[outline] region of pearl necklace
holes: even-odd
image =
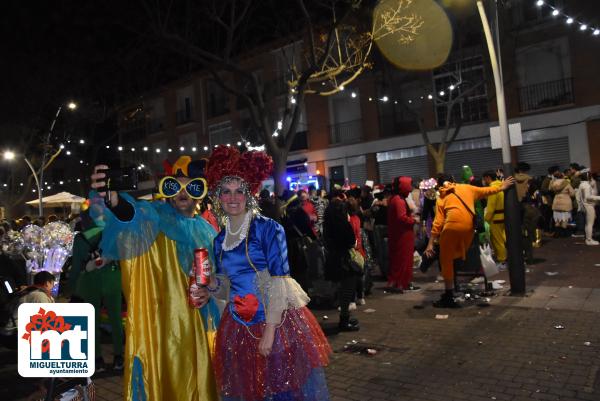
[[[231,219],[228,217],[226,220],[226,227],[225,238],[223,242],[223,248],[225,251],[229,251],[235,248],[245,239],[248,229],[251,215],[251,211],[247,211],[245,216],[243,222],[240,226],[235,232],[231,230]],[[234,240],[232,237],[236,237],[240,236]]]

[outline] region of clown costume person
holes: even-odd
[[[189,290],[188,277],[196,248],[206,248],[212,254],[212,241],[215,235],[214,229],[196,213],[198,202],[206,195],[207,187],[203,176],[204,160],[192,161],[189,156],[182,156],[173,166],[167,165],[166,175],[161,181],[158,189],[167,202],[137,201],[125,193],[112,193],[109,207],[105,206],[104,193],[100,192],[91,197],[90,214],[106,223],[100,247],[103,256],[121,263],[123,292],[127,301],[126,340],[124,380],[124,400],[191,400],[218,401],[211,360],[211,346],[219,317],[218,308],[213,300],[198,310],[188,305]],[[100,190],[105,187],[103,170],[109,166],[96,166],[92,179],[92,188]],[[198,304],[205,304],[209,293],[205,289],[198,292]]]
[[[269,176],[273,161],[263,152],[246,152],[241,154],[234,148],[220,147],[214,150],[207,167],[207,177],[216,202],[216,210],[225,219],[225,227],[214,240],[214,248],[217,274],[213,281],[214,286],[230,284],[229,302],[223,313],[216,340],[214,365],[219,393],[223,401],[269,401],[273,400],[324,401],[329,399],[323,367],[327,364],[331,349],[316,319],[306,307],[309,298],[295,280],[290,277],[285,236],[282,226],[274,221],[259,214],[257,202],[253,195],[258,191],[261,181]]]

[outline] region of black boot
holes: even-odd
[[[457,303],[454,299],[452,290],[446,290],[438,301],[433,301],[433,306],[437,308],[459,308],[462,306],[461,305]]]
[[[357,331],[360,329],[358,320],[354,318],[350,318],[349,316],[340,316],[340,320],[338,325],[338,329],[341,331],[346,332],[352,332]]]

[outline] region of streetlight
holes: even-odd
[[[34,178],[37,188],[38,197],[39,205],[39,216],[42,217],[43,215],[42,192],[42,189],[40,184],[40,180],[37,173],[32,165],[28,159],[23,155],[22,157],[30,169]],[[8,161],[12,161],[16,159],[16,154],[12,151],[6,150],[3,155],[4,160]]]
[[[525,295],[525,272],[521,239],[521,225],[518,200],[514,186],[506,190],[504,199],[506,240],[510,282],[512,295]],[[507,118],[502,70],[496,50],[485,8],[482,0],[477,0],[477,5],[484,31],[493,73],[495,86],[502,149],[503,167],[506,176],[513,176],[513,170],[511,157],[510,140]],[[496,35],[498,52],[500,52],[499,34],[498,23],[496,23]],[[496,14],[497,12],[497,0],[496,1]]]
[[[50,126],[43,149],[42,160],[40,168],[39,177],[39,181],[43,181],[44,171],[46,166],[47,148],[49,144],[56,122],[62,110],[64,104],[61,104],[58,108],[53,120]],[[43,211],[42,197],[42,188],[38,186],[39,190],[38,191],[40,207],[40,216],[43,216],[42,209]],[[66,106],[69,110],[74,111],[79,106],[73,101],[71,101],[66,104]],[[67,151],[67,155],[71,152]]]

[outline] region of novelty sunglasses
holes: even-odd
[[[205,197],[208,191],[207,183],[204,178],[197,178],[191,179],[185,186],[174,177],[170,176],[163,177],[158,185],[159,192],[163,197],[170,198],[175,196],[181,192],[185,188],[186,193],[193,199],[201,199]]]

